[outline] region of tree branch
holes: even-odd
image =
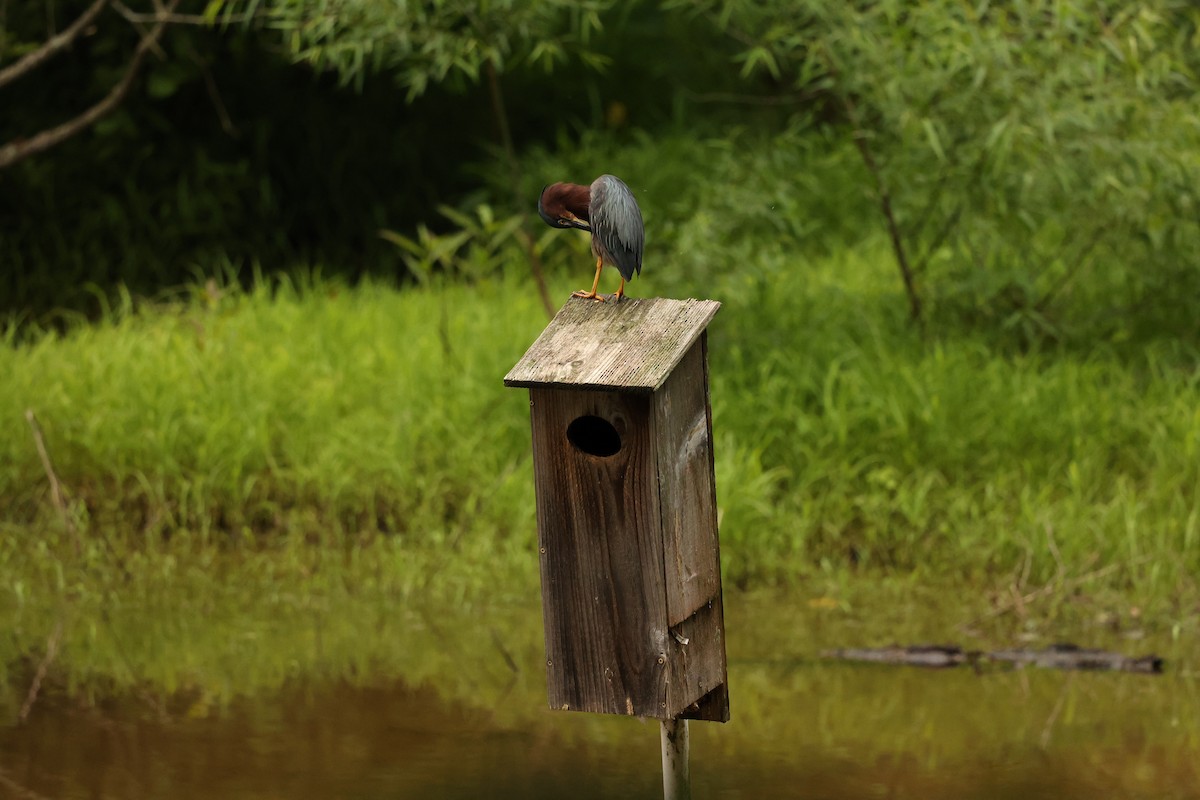
[[[0,147],[0,169],[7,168],[24,159],[49,149],[78,134],[115,109],[125,98],[142,66],[147,53],[157,45],[168,23],[160,20],[138,45],[123,77],[104,98],[76,117],[56,127],[45,130],[28,139],[17,139]],[[180,0],[172,0],[167,11],[173,11]]]
[[[918,260],[913,272],[920,275],[935,252],[945,241],[954,230],[965,207],[965,200],[960,200],[952,211],[945,219],[932,240]],[[920,242],[924,234],[925,228],[941,198],[941,194],[950,176],[950,171],[944,171],[936,192],[932,193],[915,226],[911,237],[914,242]],[[970,173],[970,184],[977,184],[981,177],[987,161],[988,152],[985,148],[975,160]],[[966,139],[960,139],[951,145],[947,152],[954,154]]]
[[[933,211],[938,205],[946,185],[951,175],[950,169],[943,169],[937,184],[929,193],[929,197],[912,227],[913,240],[919,242],[924,234],[926,226],[933,215]]]
[[[186,48],[190,59],[195,63],[201,72],[208,94],[216,112],[222,128],[226,134],[235,139],[240,137],[240,132],[231,117],[222,99],[217,86],[208,65],[194,48],[189,43]]]
[[[1039,312],[1043,312],[1058,293],[1071,283],[1078,273],[1087,265],[1087,261],[1093,249],[1101,242],[1108,230],[1102,226],[1096,226],[1093,230],[1071,265],[1067,267],[1059,278],[1032,307]]]
[[[921,322],[922,304],[916,289],[912,270],[910,266],[901,231],[892,206],[890,189],[874,155],[856,105],[848,92],[843,88],[837,96],[852,127],[852,137],[864,164],[874,180],[881,211],[885,219],[895,257],[902,277],[910,308],[910,318],[915,322]],[[829,53],[825,52],[822,57],[829,75],[840,79],[840,72]]]
[[[914,273],[922,273],[928,264],[931,258],[944,242],[957,224],[963,209],[963,203],[959,202],[953,212],[946,217],[938,231],[926,248],[923,254],[919,259],[914,269]]]
[[[126,19],[135,30],[141,39],[145,40],[148,34],[147,30],[141,21],[134,19],[135,16],[145,16],[143,15],[137,15],[133,12],[119,0],[111,0],[114,9]],[[151,48],[155,55],[165,60],[166,55],[158,45],[154,44]]]
[[[900,229],[893,210],[889,188],[869,145],[866,132],[862,128],[857,109],[849,96],[843,93],[840,98],[854,129],[852,136],[865,165],[875,181],[877,194],[882,212],[885,218],[894,253],[900,270],[909,302],[911,319],[918,322],[921,317],[922,305],[916,289],[912,270],[909,264]]]
[[[133,11],[117,0],[113,4],[115,9],[128,21],[135,24],[165,22],[169,24],[178,24],[211,27],[215,24],[215,20],[205,15],[185,14],[176,14],[164,9],[151,13],[141,13]],[[224,25],[232,22],[243,23],[251,21],[254,17],[254,11],[247,11],[240,15],[223,20]]]
[[[47,40],[42,46],[0,71],[0,88],[33,70],[74,43],[79,36],[102,12],[110,0],[95,0],[92,5],[65,30]]]

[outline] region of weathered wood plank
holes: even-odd
[[[505,385],[516,387],[564,387],[647,393],[657,390],[720,308],[720,303],[711,300],[635,299],[602,303],[573,297],[563,307],[522,358],[504,378]]]
[[[662,718],[668,709],[666,671],[668,633],[659,514],[658,480],[654,471],[653,438],[649,398],[631,394],[532,389],[531,398],[535,477],[547,663],[548,697],[551,708]],[[620,451],[606,457],[591,456],[569,443],[565,432],[572,421],[589,414],[610,421],[620,438]]]
[[[692,719],[726,722],[729,718],[729,708],[722,600],[719,593],[701,606],[689,617],[671,628],[670,651],[668,658],[668,706]],[[707,698],[709,702],[700,702]]]
[[[575,299],[566,305],[505,379],[506,385],[530,387],[531,412],[549,703],[554,708],[672,719],[679,717],[726,721],[729,716],[705,327],[720,307],[715,301],[655,299],[602,304]]]
[[[727,681],[700,698],[697,702],[686,708],[680,713],[679,718],[721,722],[728,722],[730,718],[730,707],[728,687]]]
[[[657,455],[666,561],[665,566],[669,624],[676,625],[692,615],[721,592],[710,409],[706,377],[706,335],[702,335],[683,358],[659,391],[653,394],[657,437]]]

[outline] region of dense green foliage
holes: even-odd
[[[508,24],[488,28],[491,44],[470,41],[454,29],[452,11],[474,4],[438,4],[437,29],[410,32],[474,54],[496,64],[501,115],[479,61],[424,61],[395,42],[396,25],[342,31],[334,40],[323,34],[336,7],[305,3],[252,4],[260,12],[253,25],[240,22],[245,5],[187,2],[180,10],[218,11],[215,28],[185,25],[171,28],[163,44],[166,60],[152,60],[122,107],[86,132],[47,153],[0,172],[0,312],[42,317],[55,308],[95,314],[125,286],[138,295],[154,296],[213,272],[215,263],[229,266],[248,285],[257,266],[302,271],[314,262],[345,278],[406,276],[400,253],[377,233],[383,228],[411,235],[421,222],[445,232],[451,225],[436,208],[480,199],[481,175],[503,176],[501,186],[486,199],[515,212],[509,166],[497,158],[502,121],[516,144],[570,140],[582,130],[646,128],[684,121],[686,100],[697,92],[730,87],[724,64],[730,52],[710,30],[708,46],[691,50],[708,26],[679,17],[663,17],[652,3],[614,7],[586,48],[570,44],[594,25],[552,4],[517,4],[527,12],[502,15]],[[22,139],[83,110],[113,83],[137,38],[128,24],[111,9],[76,49],[0,90],[0,142]],[[51,14],[40,0],[17,0],[1,22],[0,64],[37,45],[48,13],[61,25],[88,4],[82,0],[55,3]],[[694,57],[647,63],[645,56],[659,46]],[[398,6],[363,2],[361,20]],[[375,36],[382,40],[360,64],[352,54]],[[386,43],[386,72],[368,71]],[[560,33],[553,48],[545,37],[552,27]],[[427,88],[418,97],[408,97],[417,81]]]
[[[837,209],[838,222],[885,231],[910,286],[912,310],[940,321],[1007,327],[1024,339],[1137,336],[1145,328],[1190,330],[1192,297],[1200,295],[1194,188],[1200,178],[1195,42],[1200,18],[1192,4],[1170,0],[1140,4],[902,2],[889,0],[852,4],[686,0],[531,4],[469,0],[430,4],[226,2],[202,7],[217,28],[173,30],[169,61],[154,68],[128,107],[64,150],[3,176],[21,202],[4,208],[8,308],[85,307],[89,281],[108,294],[119,278],[143,292],[178,284],[224,253],[245,280],[253,263],[320,260],[349,277],[403,273],[400,255],[376,234],[383,227],[409,235],[420,222],[447,229],[435,205],[467,202],[482,172],[505,213],[547,178],[538,172],[521,193],[512,191],[513,167],[478,147],[489,140],[524,148],[577,143],[581,129],[633,125],[658,137],[677,129],[725,139],[738,117],[777,129],[788,117],[795,136],[777,145],[838,160],[840,167],[805,183],[818,195],[853,188],[853,202]],[[79,70],[105,58],[108,72],[91,70],[93,93],[122,63],[105,53],[129,44],[131,31],[107,21],[98,44],[71,63],[5,90],[15,102],[2,135],[26,135],[49,119],[43,98],[69,104]],[[796,171],[764,175],[734,210],[754,215],[769,197],[793,195],[808,166],[798,160]],[[784,227],[813,227],[805,214],[821,206],[796,202]],[[38,33],[8,22],[6,31],[27,49]],[[636,175],[636,186],[660,181],[666,165]],[[324,71],[354,89],[334,90]],[[290,58],[319,74],[285,66]]]
[[[281,30],[294,58],[340,73],[346,80],[361,82],[367,73],[386,72],[394,75],[411,100],[433,86],[447,83],[460,88],[466,81],[477,82],[488,68],[499,71],[510,65],[532,65],[550,72],[573,56],[598,67],[605,63],[604,57],[586,47],[602,26],[600,13],[612,7],[614,0],[549,0],[545,2],[454,0],[432,3],[381,4],[372,0],[349,0],[335,4],[284,1],[267,4],[265,15],[269,26]],[[230,19],[259,3],[217,1],[209,6],[221,18]]]
[[[856,140],[871,171],[877,203],[894,228],[896,255],[914,275],[916,294],[986,323],[1022,327],[1027,335],[1061,334],[1064,323],[1121,338],[1140,322],[1113,316],[1148,304],[1182,330],[1194,316],[1193,299],[1200,296],[1199,239],[1195,188],[1200,181],[1200,125],[1196,44],[1200,31],[1200,10],[1188,2],[1123,3],[989,3],[880,1],[863,3],[761,3],[738,0],[684,0],[671,5],[700,11],[744,43],[744,73],[765,73],[799,92],[798,106],[816,110]]]
[[[113,298],[122,284],[140,295],[156,296],[227,264],[251,281],[255,263],[292,267],[322,261],[350,279],[369,273],[390,277],[404,273],[394,248],[377,236],[379,227],[404,227],[432,215],[431,206],[470,191],[478,182],[466,171],[467,162],[485,157],[489,114],[443,94],[405,105],[388,79],[370,80],[357,91],[339,88],[335,78],[290,67],[251,36],[189,30],[175,32],[165,45],[175,60],[157,70],[120,109],[87,132],[52,151],[0,173],[0,312],[40,315],[57,307],[96,314],[103,304],[95,296]],[[41,109],[48,101],[37,96],[48,84],[68,95],[49,110],[65,116],[88,100],[68,90],[78,84],[75,73],[66,69],[0,89],[6,107]],[[42,117],[0,114],[0,138],[29,136]],[[440,145],[459,155],[432,161],[426,154]]]

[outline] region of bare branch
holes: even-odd
[[[77,553],[80,549],[78,534],[67,505],[61,483],[55,471],[46,446],[43,432],[34,412],[31,408],[25,410],[25,418],[30,427],[37,452],[50,485],[52,501],[61,518],[66,529],[75,543]]]
[[[960,200],[955,206],[954,210],[946,217],[914,268],[915,274],[921,274],[932,257],[954,230],[965,207],[965,200]],[[921,213],[919,220],[913,230],[912,240],[918,242],[923,238],[926,224],[932,216],[932,212],[939,204],[942,192],[950,177],[950,170],[945,170],[940,180],[936,191],[932,193]],[[985,148],[979,155],[971,167],[970,182],[975,185],[980,179],[987,161],[988,152]],[[960,139],[953,144],[949,152],[955,152],[965,139]]]
[[[45,655],[38,664],[29,689],[18,715],[18,720],[22,723],[26,721],[38,696],[43,681],[47,671],[57,655],[63,632],[63,622],[61,618],[57,621],[55,628],[48,639]]]
[[[1075,259],[1064,271],[1059,280],[1055,282],[1034,305],[1035,310],[1043,312],[1057,295],[1074,280],[1076,276],[1089,265],[1089,257],[1093,250],[1103,239],[1109,231],[1105,226],[1096,226],[1091,232]]]
[[[922,273],[932,257],[945,241],[957,224],[963,209],[963,203],[959,202],[952,213],[945,218],[942,225],[928,245],[914,268],[915,273]]]
[[[49,149],[78,134],[115,109],[127,95],[144,61],[146,54],[157,45],[168,23],[161,20],[142,40],[137,47],[123,77],[104,98],[76,117],[56,127],[45,130],[28,139],[17,139],[0,147],[0,169],[7,168],[24,159]],[[180,0],[173,0],[167,10],[172,11],[178,4]]]
[[[222,99],[215,81],[207,64],[191,45],[187,45],[188,56],[197,66],[201,72],[209,97],[212,102],[222,128],[231,138],[240,138],[240,132],[231,117]]]
[[[840,98],[854,129],[852,136],[865,165],[875,181],[878,200],[885,219],[898,266],[900,270],[909,302],[911,320],[920,322],[922,308],[899,225],[893,210],[891,195],[888,185],[870,147],[867,133],[863,128],[856,106],[848,94],[842,93]]]
[[[132,19],[137,15],[119,0],[111,0],[113,7],[129,22],[142,40],[146,39],[148,32],[145,26],[142,22]],[[166,53],[156,44],[151,48],[155,55],[161,59],[166,60]]]
[[[920,241],[924,234],[926,226],[933,215],[934,210],[939,206],[939,202],[952,174],[951,169],[944,169],[935,186],[930,190],[928,199],[912,225],[913,241]]]
[[[208,16],[191,14],[176,14],[164,9],[151,13],[142,13],[133,11],[118,0],[113,0],[113,7],[130,23],[139,24],[163,22],[170,24],[176,24],[212,27],[216,22]],[[247,11],[242,14],[223,20],[223,24],[232,23],[244,23],[254,20],[255,11]]]
[[[79,36],[101,13],[110,0],[95,0],[91,6],[65,30],[47,40],[42,46],[0,71],[0,88],[33,70],[74,43]]]
[[[886,223],[897,264],[900,271],[909,303],[910,317],[914,322],[922,322],[922,304],[915,284],[913,271],[910,265],[901,230],[893,208],[890,188],[870,146],[869,137],[855,103],[848,91],[843,88],[837,96],[852,127],[852,138],[868,171],[874,180],[878,201]],[[840,78],[840,73],[829,54],[823,52],[827,73],[834,78]]]

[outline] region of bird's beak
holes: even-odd
[[[538,213],[545,223],[553,227],[562,227],[556,219],[546,212],[543,205],[544,194],[549,187],[545,186],[539,196],[538,205]]]
[[[590,232],[591,230],[590,226],[582,221],[575,217],[568,218],[564,218],[561,222],[561,227],[571,227]]]

